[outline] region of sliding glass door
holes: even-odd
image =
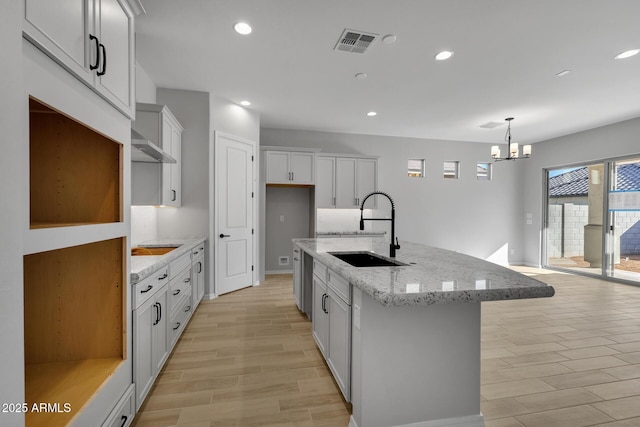
[[[629,281],[640,282],[640,158],[636,158],[585,164],[547,170],[546,174],[545,255],[545,266],[579,273],[606,276]]]
[[[607,267],[605,272],[607,276],[625,280],[640,281],[640,158],[613,161],[611,165],[610,178],[610,189],[608,195],[608,205],[609,227],[606,238],[607,242]]]

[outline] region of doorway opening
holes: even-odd
[[[562,167],[546,170],[545,250],[544,263],[546,267],[567,270],[577,273],[602,276],[632,282],[640,283],[640,157],[635,157]]]

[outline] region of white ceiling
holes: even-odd
[[[501,143],[507,126],[484,130],[478,125],[512,116],[513,141],[531,143],[640,116],[640,55],[624,60],[614,60],[615,54],[640,46],[640,0],[203,0],[142,0],[147,13],[137,17],[137,60],[158,87],[205,91],[238,102],[247,98],[261,115],[261,127],[297,129]],[[365,55],[332,50],[344,28],[398,37],[396,43],[388,45],[376,40]],[[245,37],[234,32],[232,25],[243,20],[252,25],[253,33]],[[433,55],[446,48],[455,52],[449,61],[436,62]],[[353,76],[363,72],[369,76],[361,81]],[[561,78],[555,75],[564,70],[572,71]],[[377,111],[377,117],[366,117],[368,111]]]

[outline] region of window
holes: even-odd
[[[486,163],[478,162],[477,165],[476,175],[478,180],[490,180],[492,179],[491,174],[491,163]]]
[[[408,159],[408,177],[425,177],[425,159]]]
[[[443,168],[444,174],[444,178],[453,179],[458,179],[459,177],[459,161],[445,161],[444,164]]]

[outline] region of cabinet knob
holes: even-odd
[[[224,234],[221,233],[219,236],[220,238],[231,237],[230,235]]]

